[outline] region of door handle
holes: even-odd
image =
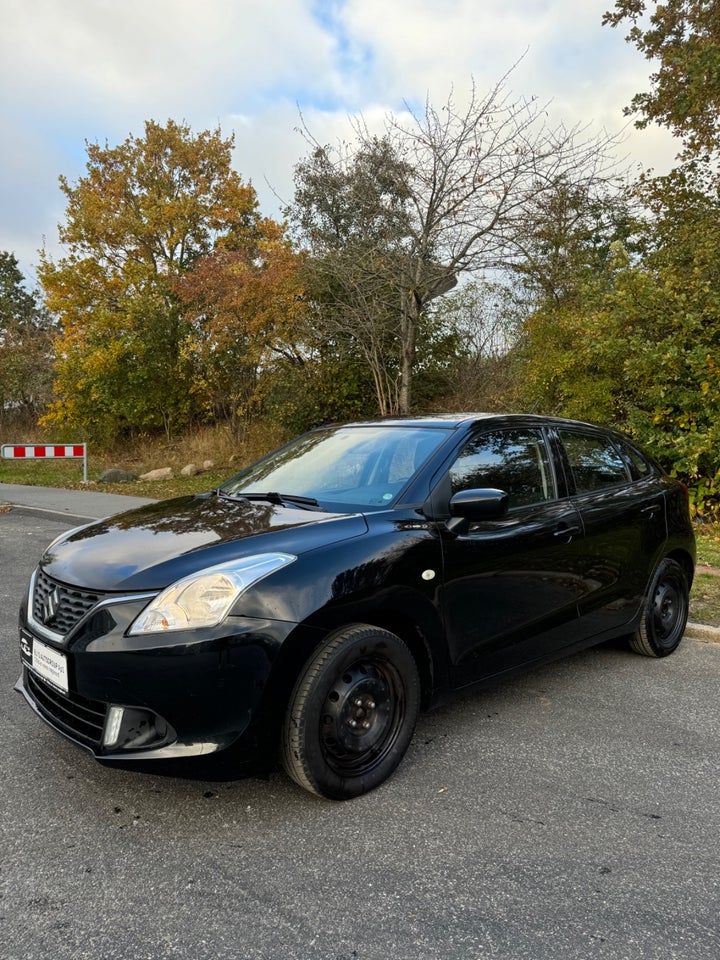
[[[554,537],[559,538],[565,538],[569,543],[573,536],[581,532],[581,528],[579,526],[560,523],[557,527],[553,534]]]
[[[640,509],[641,514],[648,516],[652,516],[657,513],[660,509],[660,504],[651,504]]]

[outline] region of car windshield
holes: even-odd
[[[321,504],[382,507],[390,505],[419,467],[451,432],[444,428],[413,426],[372,426],[368,425],[322,429],[303,436],[244,470],[219,488],[220,495],[231,496],[270,494],[274,497],[300,497],[311,498]]]

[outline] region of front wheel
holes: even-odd
[[[283,726],[282,753],[284,769],[299,785],[316,794],[335,800],[349,799],[370,791],[386,780],[400,763],[412,738],[419,708],[420,686],[417,665],[411,652],[400,638],[386,630],[356,623],[331,634],[305,665],[291,696]]]
[[[630,646],[635,652],[652,657],[664,657],[673,652],[681,641],[687,621],[689,605],[689,589],[687,577],[682,567],[676,562],[670,559],[665,559],[659,564],[646,599],[640,623],[634,635],[630,640]]]

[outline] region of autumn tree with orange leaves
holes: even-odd
[[[205,405],[198,387],[204,377],[210,382],[217,372],[210,369],[225,349],[233,348],[235,364],[241,343],[247,345],[265,321],[254,317],[249,339],[242,329],[236,341],[238,317],[245,323],[250,313],[225,309],[229,296],[251,296],[251,289],[271,284],[270,255],[289,256],[282,244],[280,227],[260,218],[255,191],[230,167],[234,138],[222,138],[219,129],[193,134],[186,124],[146,122],[144,137],[131,136],[117,147],[88,144],[86,174],[73,184],[62,176],[59,183],[68,202],[59,237],[67,253],[57,261],[43,255],[38,274],[49,310],[58,318],[62,332],[57,340],[56,399],[44,420],[57,428],[81,428],[86,435],[109,440],[141,430],[164,429],[168,436],[189,424]],[[215,294],[219,306],[206,311],[204,324],[196,307],[189,310],[182,282],[197,268],[199,290],[210,264],[227,275]],[[244,271],[243,293],[230,293],[231,265]]]
[[[185,318],[189,325],[186,351],[193,368],[192,390],[212,417],[228,423],[236,437],[261,405],[268,376],[279,360],[300,366],[305,360],[302,345],[307,309],[302,293],[300,277],[301,257],[293,251],[280,226],[270,219],[257,221],[251,243],[224,246],[201,258],[192,270],[179,278],[176,289],[185,308]]]

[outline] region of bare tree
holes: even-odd
[[[473,83],[467,105],[459,108],[453,93],[439,111],[427,100],[422,115],[408,108],[403,116],[388,115],[382,138],[371,133],[362,118],[355,120],[356,149],[322,147],[313,140],[311,158],[297,165],[295,202],[288,212],[333,291],[334,318],[365,342],[361,327],[378,323],[383,331],[381,344],[393,343],[396,396],[387,400],[394,412],[409,413],[412,402],[412,372],[416,361],[421,317],[432,300],[450,291],[463,273],[501,269],[516,260],[528,210],[543,192],[552,190],[561,178],[585,187],[610,177],[616,164],[611,155],[617,140],[605,134],[590,137],[586,128],[549,127],[545,108],[535,100],[514,100],[506,90],[507,76],[482,97]]]

